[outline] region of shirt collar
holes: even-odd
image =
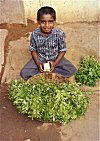
[[[39,26],[34,32],[35,33],[39,35],[43,35],[41,33],[41,30]],[[49,34],[57,34],[56,29],[57,28],[53,28],[51,33]]]

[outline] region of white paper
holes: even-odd
[[[44,71],[46,71],[50,72],[50,63],[48,62],[49,63],[44,63]]]

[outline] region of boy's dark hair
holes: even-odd
[[[53,19],[56,20],[56,12],[55,11],[52,7],[46,6],[42,7],[37,11],[37,20],[38,22],[43,14],[48,14],[52,15]]]

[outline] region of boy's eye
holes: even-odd
[[[48,21],[41,21],[41,24],[49,23],[53,23],[53,20],[49,20],[51,21],[46,22]]]
[[[46,23],[44,22],[46,21],[41,21],[42,24]]]
[[[53,23],[53,21],[49,21],[49,23]]]

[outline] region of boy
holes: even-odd
[[[64,32],[56,28],[54,28],[54,24],[56,20],[56,14],[55,10],[51,7],[47,6],[40,8],[37,13],[37,19],[39,26],[35,31],[33,31],[31,35],[30,46],[29,50],[31,51],[32,58],[24,67],[21,71],[21,75],[24,80],[28,80],[31,77],[41,72],[44,72],[43,68],[43,64],[49,61],[51,65],[50,72],[54,72],[62,75],[62,76],[67,78],[68,77],[72,76],[76,72],[76,68],[65,58],[64,57],[65,54],[67,49],[66,50],[65,36]]]

